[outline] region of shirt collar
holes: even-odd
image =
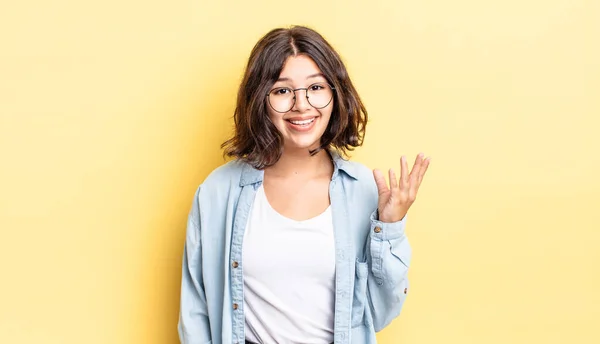
[[[357,180],[357,173],[355,165],[349,161],[344,159],[337,151],[332,149],[328,149],[334,163],[334,171],[332,176],[332,180],[336,179],[339,174],[340,169],[342,171],[352,178]],[[264,175],[264,170],[259,170],[255,168],[251,165],[244,162],[241,176],[239,185],[242,187],[247,185],[254,184],[258,183],[263,181]]]

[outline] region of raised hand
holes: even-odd
[[[418,154],[413,167],[409,174],[406,157],[402,156],[400,160],[401,170],[401,175],[398,181],[393,169],[389,169],[390,188],[388,185],[383,174],[380,170],[376,169],[373,172],[378,191],[379,198],[378,203],[378,210],[379,220],[383,222],[394,222],[402,220],[415,200],[417,193],[430,162],[430,158],[424,158],[424,153]]]

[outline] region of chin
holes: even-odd
[[[317,140],[308,142],[304,141],[291,141],[293,142],[288,141],[284,146],[286,149],[293,150],[309,150],[316,149],[318,148],[320,144],[320,140]]]

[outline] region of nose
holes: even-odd
[[[295,98],[295,103],[292,109],[294,111],[300,112],[304,112],[309,110],[311,106],[307,98],[307,89],[301,88],[303,89],[300,89],[294,90]]]

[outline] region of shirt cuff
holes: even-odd
[[[382,241],[386,241],[391,240],[402,238],[405,234],[405,227],[407,216],[406,214],[403,219],[399,221],[390,223],[383,222],[378,219],[378,211],[377,209],[370,215],[371,225],[371,234],[372,238]]]

